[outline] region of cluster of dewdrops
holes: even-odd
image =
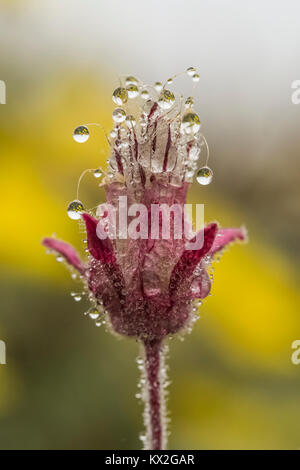
[[[117,105],[112,114],[112,118],[116,126],[124,124],[128,126],[136,126],[136,118],[132,115],[127,115],[122,106],[126,104],[128,100],[134,99],[138,97],[146,101],[150,98],[149,90],[133,76],[128,76],[125,80],[125,87],[121,86],[115,89],[112,95],[113,102]],[[200,129],[200,121],[199,116],[193,111],[194,99],[189,96],[185,101],[185,112],[182,118],[180,129],[182,133],[188,136],[196,134]],[[175,103],[175,96],[173,92],[164,87],[171,84],[176,76],[167,80],[165,86],[160,82],[155,82],[154,87],[155,91],[159,94],[157,103],[161,109],[167,111],[171,110]],[[197,182],[202,185],[209,185],[213,177],[213,172],[207,165],[207,160],[206,164],[197,171],[196,178]],[[80,218],[85,209],[83,203],[76,199],[68,205],[67,211],[70,218],[75,220]],[[79,143],[84,143],[90,138],[90,132],[87,124],[76,127],[73,133],[73,139]],[[198,82],[200,78],[195,67],[188,67],[186,70],[187,75],[191,77],[194,82]],[[93,171],[95,178],[101,178],[105,173],[102,169],[86,170]],[[110,133],[110,138],[115,138],[117,134],[114,128]]]

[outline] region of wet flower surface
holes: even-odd
[[[181,210],[180,223],[192,225],[188,220],[184,209],[188,189],[195,175],[198,182],[204,185],[211,183],[213,173],[208,166],[208,153],[204,167],[200,165],[202,148],[208,145],[200,130],[200,120],[193,108],[193,99],[188,97],[183,110],[182,99],[157,81],[154,87],[147,86],[133,77],[127,77],[122,85],[113,92],[113,100],[118,107],[113,112],[114,127],[110,134],[111,153],[107,170],[95,169],[94,173],[106,190],[106,203],[99,205],[95,213],[85,210],[83,204],[77,199],[70,203],[68,211],[70,217],[84,221],[89,255],[86,262],[81,260],[73,247],[62,241],[52,238],[44,238],[43,244],[65,261],[81,278],[93,302],[90,315],[99,326],[103,320],[118,334],[137,338],[144,346],[144,356],[141,360],[145,385],[142,394],[145,404],[144,418],[146,427],[145,448],[159,449],[166,447],[166,433],[164,417],[164,391],[163,342],[166,337],[188,328],[196,318],[197,299],[203,299],[210,293],[211,283],[207,270],[215,254],[232,242],[245,239],[245,230],[232,228],[220,229],[216,223],[211,223],[192,237],[187,237],[186,231],[180,238],[176,236],[174,212],[166,212],[171,206]],[[115,227],[107,215],[112,208],[117,221],[125,218],[126,233],[119,231],[115,237]],[[86,126],[79,126],[75,134],[77,142],[83,142],[90,132]],[[165,238],[161,235],[167,219],[170,227],[169,236]],[[119,202],[125,200],[130,211],[123,213]],[[155,205],[159,210],[159,218],[154,220],[152,210]],[[189,67],[188,74],[195,78],[196,72]],[[134,236],[127,236],[130,227],[135,229]],[[199,237],[199,246],[191,248],[190,242],[197,242]],[[146,210],[141,213],[141,206]]]

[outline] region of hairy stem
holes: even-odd
[[[146,386],[144,398],[145,402],[145,410],[144,415],[147,434],[147,438],[146,442],[147,448],[154,450],[159,450],[164,448],[166,444],[164,408],[163,375],[164,375],[163,362],[162,342],[154,339],[153,341],[144,341],[145,353],[145,372]]]

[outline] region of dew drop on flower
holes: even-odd
[[[98,168],[94,170],[94,177],[96,178],[100,178],[103,174],[102,170],[99,168]]]
[[[200,128],[200,120],[197,114],[193,113],[186,113],[183,117],[181,125],[181,129],[184,133],[189,134],[194,134],[198,132]]]
[[[89,309],[87,313],[89,317],[93,320],[94,320],[98,319],[100,314],[99,313],[97,309],[98,308],[93,307]]]
[[[112,95],[112,99],[114,103],[118,105],[122,105],[126,103],[128,99],[128,93],[126,89],[121,87],[117,87],[119,88],[115,89]]]
[[[118,123],[120,123],[124,121],[126,117],[126,115],[125,111],[121,108],[117,108],[113,111],[112,116],[113,120]]]
[[[86,142],[89,138],[90,134],[89,133],[89,129],[85,126],[77,126],[73,132],[73,138],[76,142],[81,143],[82,143]]]
[[[163,87],[162,83],[160,82],[155,82],[154,87],[157,92],[161,92],[161,91]]]
[[[172,84],[173,82],[173,78],[169,78],[167,81],[167,84]]]
[[[171,108],[174,105],[175,101],[175,97],[173,93],[169,90],[163,90],[158,100],[158,103],[161,109],[167,110]]]
[[[133,84],[129,84],[126,89],[128,94],[128,97],[131,99],[133,99],[137,97],[139,93],[139,89],[138,89],[137,85]]]
[[[76,302],[77,302],[81,301],[82,297],[82,296],[78,294],[79,295],[76,295],[73,297]]]
[[[196,71],[197,70],[193,67],[189,67],[188,69],[187,67],[186,73],[190,76],[194,76],[194,75]]]
[[[136,124],[136,120],[134,116],[130,115],[126,116],[126,117],[125,121],[127,125],[127,126],[131,128],[133,125],[133,128]]]
[[[117,132],[115,130],[111,130],[110,133],[110,137],[112,138],[116,138],[117,136]]]
[[[64,257],[60,255],[59,254],[56,258],[57,261],[60,262],[64,261]]]
[[[187,98],[185,102],[185,105],[186,109],[191,108],[194,104],[194,98],[190,96],[190,97]]]
[[[199,82],[200,78],[199,74],[195,73],[192,77],[192,80],[195,82]]]
[[[84,211],[85,209],[81,201],[77,200],[73,200],[68,206],[67,211],[69,217],[74,220],[79,220],[81,215]]]
[[[132,76],[128,76],[125,81],[126,86],[133,85],[137,85],[138,83],[138,79],[136,79],[136,78]]]
[[[142,90],[140,94],[141,98],[145,100],[148,100],[149,96],[149,94],[148,90]]]
[[[203,166],[205,167],[200,168],[197,174],[196,178],[198,183],[202,185],[207,185],[211,183],[213,177],[213,173],[211,169],[209,167]]]

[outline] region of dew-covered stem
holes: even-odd
[[[145,371],[146,387],[144,399],[145,399],[145,422],[147,435],[146,438],[146,445],[148,449],[155,450],[159,450],[164,448],[166,443],[164,416],[164,406],[163,375],[162,371],[163,365],[163,361],[162,342],[158,340],[144,341],[145,353]]]

